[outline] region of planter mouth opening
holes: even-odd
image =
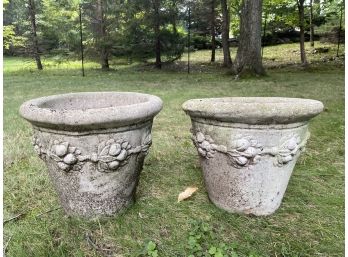
[[[20,112],[21,116],[37,127],[51,128],[59,130],[78,131],[113,128],[136,124],[150,120],[161,111],[163,105],[162,101],[159,97],[152,95],[133,92],[83,92],[79,93],[75,93],[56,95],[38,98],[30,100],[22,104],[20,108]]]
[[[192,99],[185,102],[182,106],[185,112],[193,118],[201,118],[233,123],[239,123],[256,125],[279,124],[286,124],[300,122],[305,122],[322,112],[324,105],[319,101],[310,99],[275,97],[225,97],[221,98],[212,98]]]
[[[148,97],[141,95],[136,94],[129,97],[119,93],[115,94],[109,93],[105,94],[105,93],[92,94],[82,93],[80,94],[74,94],[62,95],[50,98],[42,101],[38,101],[37,106],[39,108],[48,109],[53,111],[70,110],[76,110],[99,109],[110,108],[128,106],[144,103],[149,101]]]

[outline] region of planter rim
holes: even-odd
[[[80,131],[121,127],[138,123],[144,122],[153,118],[162,109],[163,103],[159,97],[147,94],[132,92],[119,92],[110,91],[106,92],[84,92],[55,95],[33,99],[22,104],[19,111],[21,116],[37,127],[51,128],[52,129],[74,131]]]
[[[226,122],[261,125],[266,124],[285,124],[308,121],[310,119],[321,113],[324,107],[320,101],[309,99],[277,97],[223,97],[221,98],[210,98],[192,99],[185,102],[182,106],[183,109],[187,114],[193,118],[200,118],[216,120]]]

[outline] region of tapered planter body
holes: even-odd
[[[20,109],[20,114],[32,124],[34,132],[33,140],[34,148],[41,159],[45,161],[52,181],[57,191],[62,205],[66,213],[70,215],[90,217],[115,214],[131,204],[134,200],[136,187],[143,162],[151,144],[151,129],[154,116],[162,109],[162,102],[158,97],[150,95],[130,92],[89,92],[58,95],[34,99],[24,103]]]
[[[217,206],[230,212],[258,215],[268,215],[273,213],[280,205],[295,164],[309,137],[308,124],[309,120],[320,113],[324,107],[321,102],[307,99],[283,98],[232,97],[226,98],[192,99],[183,104],[184,111],[191,117],[192,125],[192,138],[199,154],[206,187],[210,199]]]

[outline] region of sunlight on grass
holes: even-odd
[[[266,67],[275,67],[280,65],[293,64],[300,64],[299,44],[284,44],[264,48],[263,62]],[[309,62],[325,61],[336,57],[336,53],[337,45],[328,43],[315,42],[315,46],[314,49],[310,46],[309,42],[306,42],[306,53]],[[56,57],[52,57],[42,56],[42,62],[45,70],[72,70],[79,74],[81,67],[81,60],[67,60]],[[29,71],[34,72],[36,69],[36,65],[34,60],[29,58],[21,58],[18,62],[18,58],[4,57],[4,73],[12,72]],[[201,50],[199,51],[194,51],[190,53],[190,61],[193,65],[198,64],[210,64],[211,50]],[[110,65],[112,69],[126,69],[138,65],[138,62],[129,63],[125,58],[113,57],[115,58],[111,58]],[[86,70],[91,69],[99,69],[100,65],[96,62],[86,60],[84,65]],[[222,49],[216,49],[216,64],[223,64],[223,56]],[[316,48],[328,48],[328,52],[319,54],[312,52]],[[231,46],[231,56],[233,60],[236,54],[237,48]],[[187,62],[187,53],[184,53],[179,61],[185,63]],[[345,48],[343,43],[339,51],[339,55],[344,55]]]

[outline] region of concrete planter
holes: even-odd
[[[199,154],[206,187],[210,199],[217,206],[230,212],[258,215],[268,215],[273,213],[280,205],[294,167],[300,153],[304,148],[309,137],[308,126],[309,120],[320,113],[323,109],[323,103],[314,100],[291,98],[232,97],[228,98],[193,99],[183,103],[183,110],[191,117],[192,125],[192,138]]]
[[[151,144],[151,131],[153,118],[162,109],[162,102],[160,98],[151,95],[128,92],[89,92],[58,95],[34,99],[24,103],[20,108],[20,114],[32,124],[34,132],[33,141],[34,148],[41,159],[45,161],[51,178],[60,198],[61,203],[67,214],[81,216],[90,217],[115,214],[130,205],[134,200],[136,188],[145,157]]]

